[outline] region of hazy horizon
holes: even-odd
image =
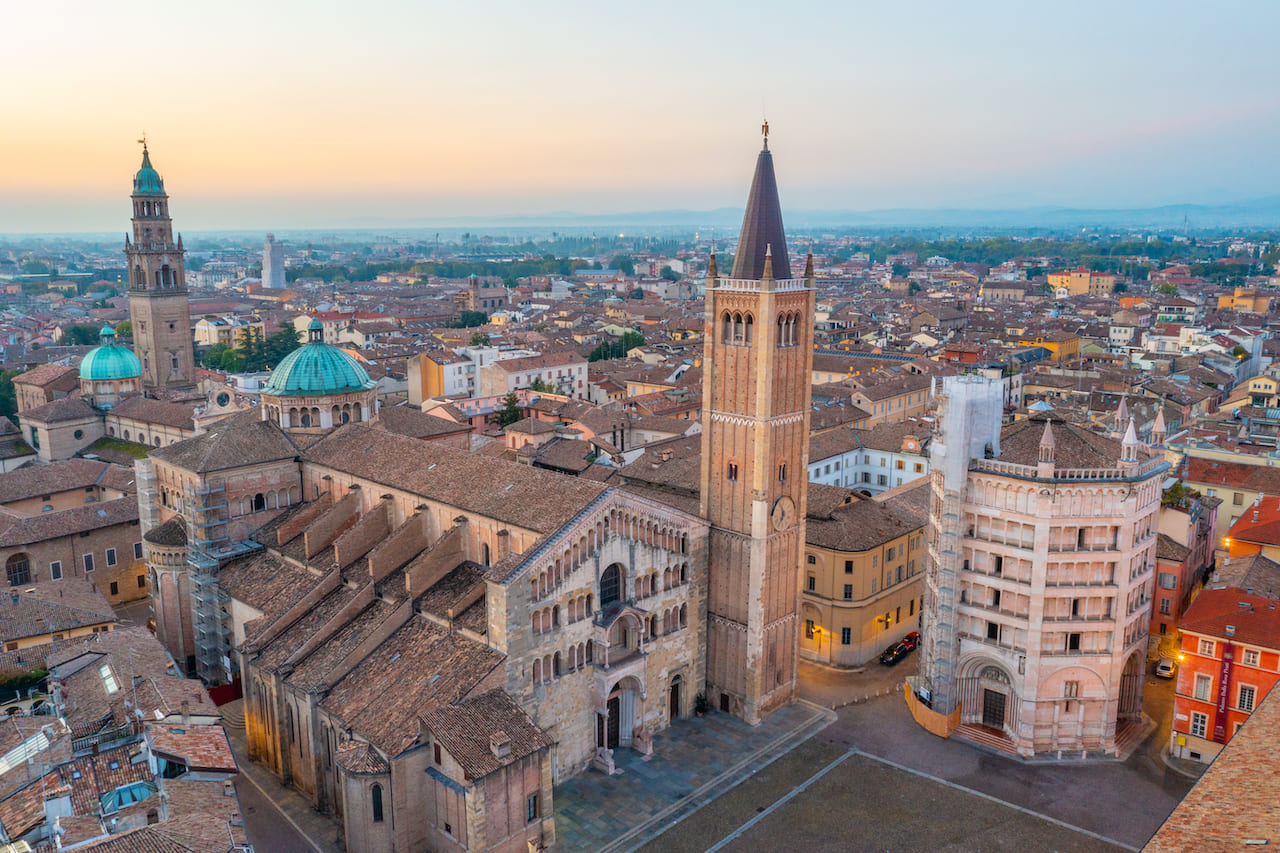
[[[1272,90],[1280,65],[1272,45],[1280,5],[1259,3],[1131,5],[975,3],[894,8],[837,3],[646,4],[621,10],[565,0],[500,9],[381,0],[317,11],[313,4],[229,2],[213,8],[76,2],[25,5],[10,12],[12,82],[0,98],[11,131],[0,138],[0,233],[125,231],[129,190],[144,129],[182,232],[364,227],[358,224],[501,220],[566,212],[585,217],[663,210],[713,211],[742,205],[766,113],[785,208],[808,211],[1058,208],[1126,209],[1178,204],[1216,205],[1280,195],[1280,168],[1271,143],[1280,127],[1280,96]]]

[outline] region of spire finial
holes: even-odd
[[[761,130],[763,138],[763,147],[766,151],[768,148],[769,125],[766,118],[762,123]]]

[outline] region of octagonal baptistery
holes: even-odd
[[[109,324],[100,330],[100,345],[86,354],[79,366],[79,376],[81,396],[100,408],[111,408],[125,395],[139,393],[143,368],[138,358],[132,351],[118,343],[114,329]]]
[[[284,429],[297,432],[322,432],[349,422],[370,422],[376,417],[377,405],[376,384],[356,359],[336,347],[323,343],[323,328],[319,320],[312,320],[308,328],[308,341],[285,357],[273,371],[261,392],[263,419],[273,419]]]

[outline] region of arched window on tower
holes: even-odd
[[[146,282],[144,271],[140,265],[135,265],[134,272],[134,283],[136,288],[145,288]]]
[[[753,337],[753,317],[751,314],[747,314],[745,318],[744,331],[744,343],[751,344]]]
[[[724,312],[722,320],[722,332],[721,339],[723,343],[728,343],[732,341],[732,320],[731,316],[728,312]]]
[[[777,319],[777,342],[776,346],[780,347],[784,347],[787,345],[786,338],[786,324],[785,315],[779,315]]]
[[[733,316],[733,343],[741,343],[743,340],[743,320],[741,314],[735,313]]]
[[[383,800],[382,789],[380,784],[375,783],[371,789],[372,813],[373,822],[383,822],[384,818],[383,809]]]

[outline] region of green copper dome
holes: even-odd
[[[148,150],[144,147],[142,164],[134,179],[133,196],[146,195],[161,196],[165,195],[163,183],[161,178],[150,162]]]
[[[310,396],[334,394],[373,389],[377,385],[370,378],[366,370],[352,357],[338,348],[322,343],[322,325],[316,320],[312,320],[308,332],[310,340],[284,358],[272,373],[261,394],[275,396]]]
[[[136,355],[128,349],[117,344],[114,329],[107,324],[100,332],[100,345],[89,352],[79,364],[79,377],[84,380],[99,381],[135,378],[142,376],[142,366]]]

